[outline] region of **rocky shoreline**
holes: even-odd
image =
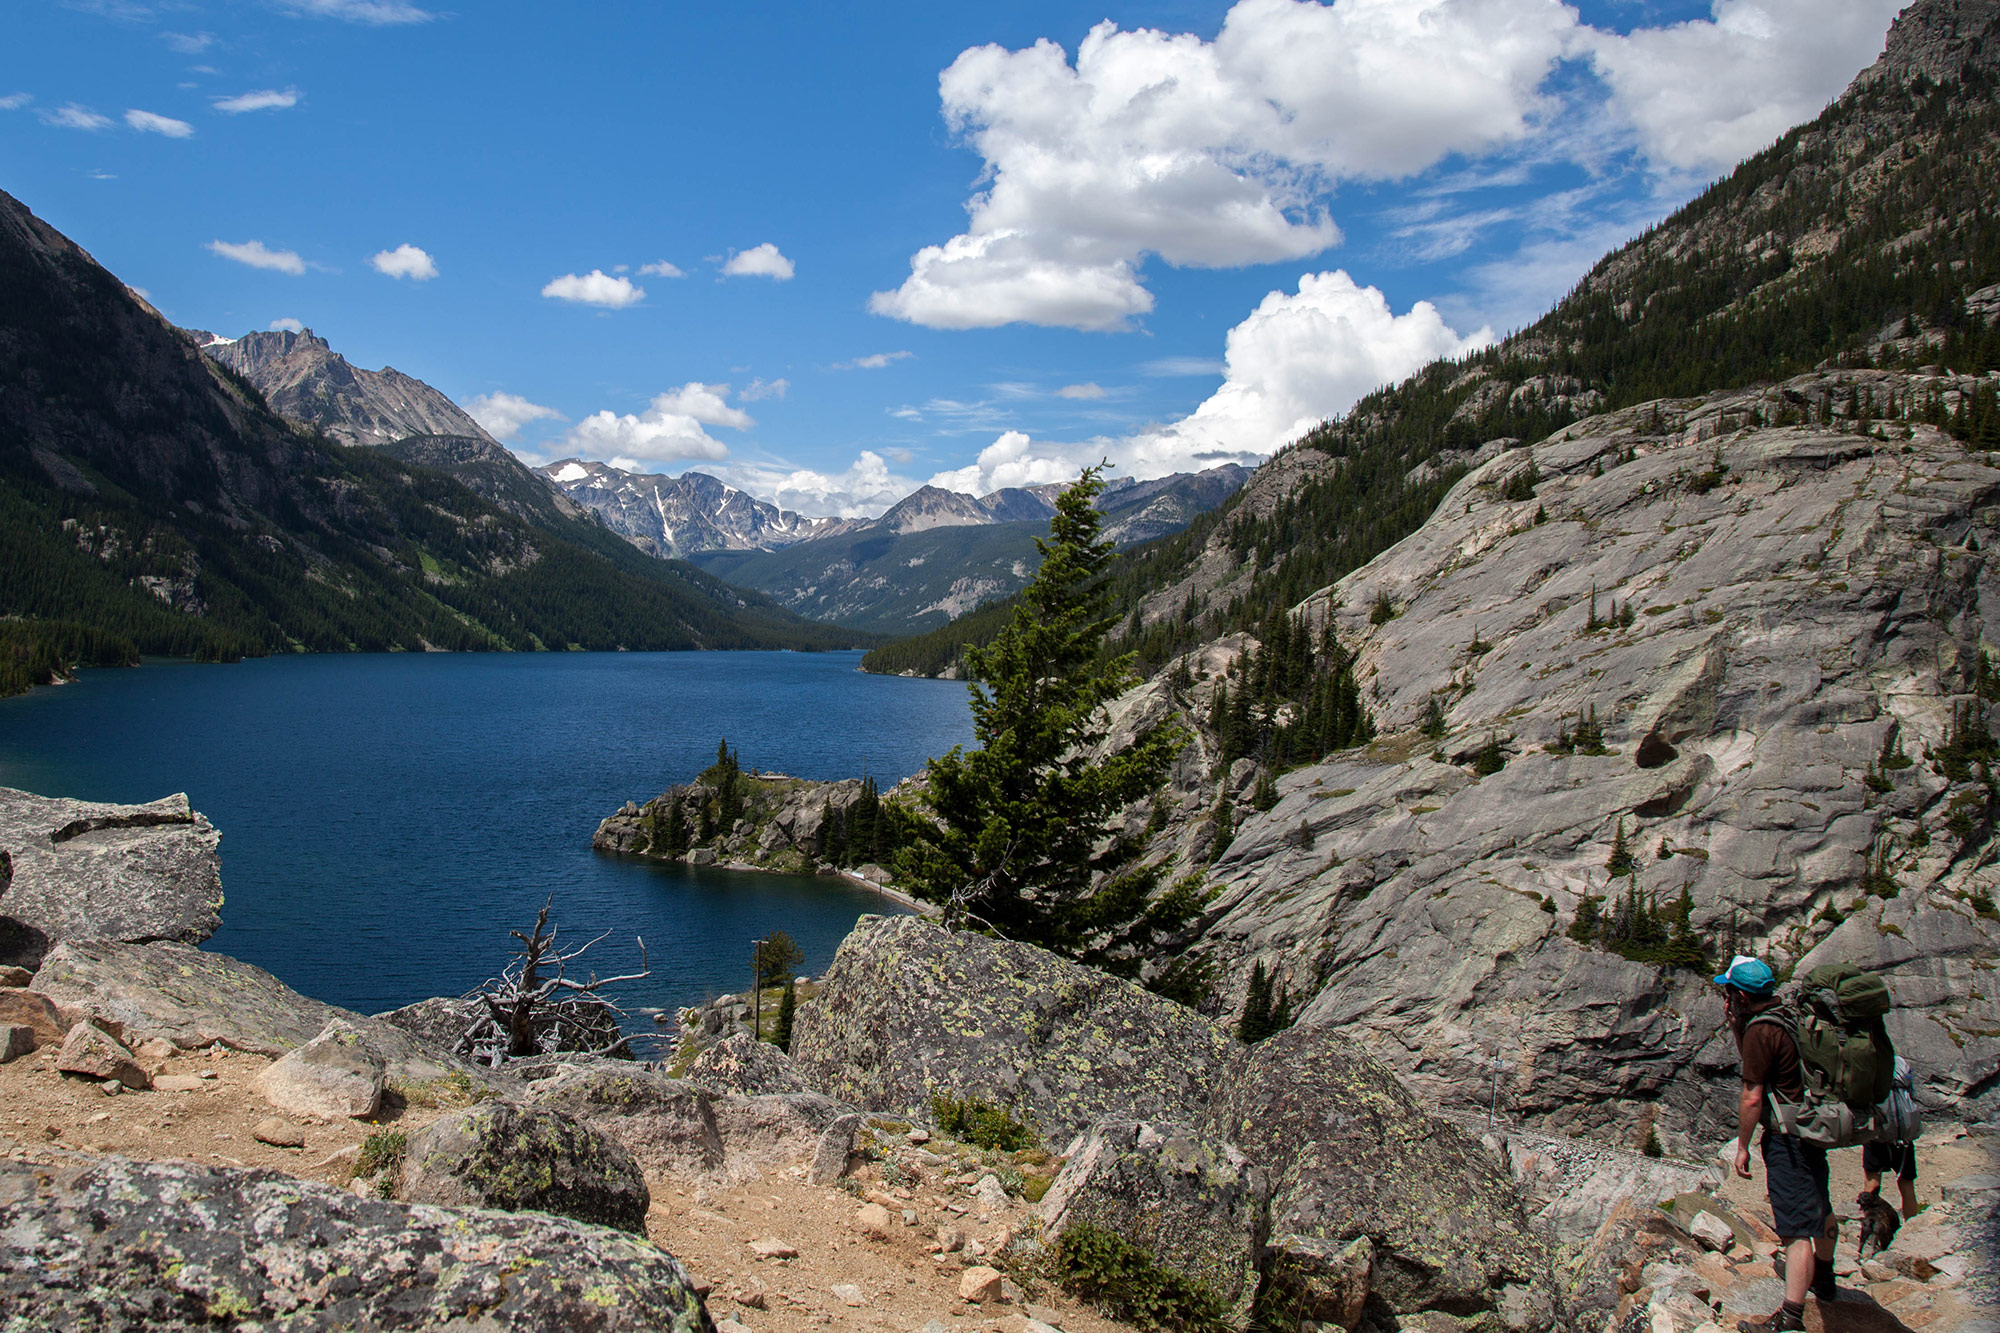
[[[5,793],[0,842],[16,872],[0,903],[36,904],[43,956],[1,974],[0,1143],[0,1324],[91,1317],[169,1329],[248,1319],[299,1328],[428,1327],[470,1302],[489,1326],[804,1333],[824,1324],[917,1327],[936,1315],[1009,1313],[1065,1333],[1111,1333],[1120,1327],[1065,1292],[1076,1250],[1114,1237],[1195,1294],[1219,1325],[1240,1331],[1278,1311],[1326,1330],[1527,1333],[1559,1329],[1689,1333],[1767,1297],[1772,1250],[1755,1198],[1732,1192],[1715,1161],[1660,1158],[1507,1122],[1443,1118],[1336,1026],[1300,1025],[1248,1047],[1211,1019],[1126,981],[1020,944],[945,930],[916,916],[864,917],[800,1005],[791,1055],[726,1022],[694,1024],[670,1067],[566,1053],[482,1069],[441,1045],[442,1000],[371,1018],[316,1003],[258,969],[178,940],[88,938],[88,918],[49,911],[58,877],[26,850],[104,839],[92,857],[63,864],[65,889],[100,905],[125,892],[171,921],[214,899],[214,830],[183,806],[67,808]],[[1942,1126],[1920,1148],[1947,1199],[1881,1261],[1843,1269],[1856,1311],[1880,1308],[1910,1328],[2000,1329],[1980,1240],[2000,1214],[2000,1165],[1988,1127]],[[153,918],[104,914],[143,935]]]

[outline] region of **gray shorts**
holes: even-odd
[[[1777,1235],[1785,1241],[1822,1238],[1834,1216],[1830,1196],[1829,1168],[1826,1150],[1791,1135],[1776,1134],[1767,1129],[1763,1135],[1761,1149],[1767,1177],[1767,1190]]]

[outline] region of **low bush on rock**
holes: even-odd
[[[932,1111],[940,1130],[958,1140],[983,1148],[1014,1152],[1037,1146],[1039,1139],[1033,1128],[1006,1110],[976,1097],[955,1098],[945,1093],[932,1096]]]
[[[1190,1333],[1225,1329],[1222,1302],[1201,1284],[1157,1265],[1146,1251],[1105,1228],[1077,1222],[1064,1230],[1050,1255],[1049,1264],[1054,1281],[1070,1294],[1097,1306],[1106,1316],[1149,1330],[1167,1329]]]
[[[361,1178],[374,1177],[386,1170],[389,1174],[385,1181],[388,1191],[393,1192],[395,1180],[407,1151],[407,1135],[400,1130],[383,1130],[368,1135],[360,1146],[354,1167],[354,1175]]]

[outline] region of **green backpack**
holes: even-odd
[[[1830,1149],[1879,1139],[1885,1130],[1881,1108],[1893,1088],[1895,1052],[1882,1020],[1892,1006],[1887,986],[1880,976],[1845,963],[1817,967],[1784,993],[1780,1004],[1750,1020],[1778,1025],[1794,1039],[1799,1056],[1805,1095],[1796,1104],[1767,1092],[1766,1123],[1778,1131]]]

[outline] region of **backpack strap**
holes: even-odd
[[[1799,1106],[1783,1101],[1771,1084],[1765,1084],[1761,1120],[1767,1130],[1781,1134],[1795,1134]],[[1761,1023],[1777,1027],[1792,1041],[1801,1069],[1801,1074],[1809,1089],[1809,1075],[1802,1058],[1798,1056],[1799,1046],[1797,1020],[1789,1005],[1781,1003],[1770,1007],[1751,1017],[1745,1028],[1746,1036],[1749,1029]]]

